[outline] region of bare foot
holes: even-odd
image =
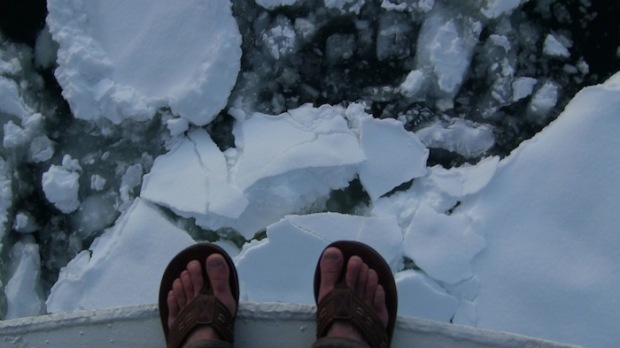
[[[382,285],[378,284],[378,274],[367,266],[359,256],[351,256],[346,267],[345,280],[348,287],[365,300],[374,310],[385,327],[387,327],[389,315],[385,301],[385,292]],[[333,246],[325,250],[322,255],[320,261],[321,282],[320,282],[318,299],[319,301],[334,288],[344,265],[343,264],[344,260],[342,252]],[[335,321],[332,325],[327,334],[328,337],[340,337],[354,340],[364,342],[362,334],[353,326],[349,322],[343,321]]]
[[[167,303],[169,311],[168,320],[168,327],[171,328],[180,311],[195,298],[197,297],[204,283],[202,272],[202,266],[199,261],[194,260],[189,262],[186,268],[173,283],[172,289],[168,292]],[[229,278],[230,272],[227,264],[223,256],[217,253],[209,255],[206,261],[206,268],[208,277],[215,296],[222,302],[230,312],[234,314],[236,309],[236,302],[232,294],[229,283]],[[217,333],[211,326],[202,326],[195,329],[188,335],[185,344],[188,344],[198,340],[211,339],[220,339]]]

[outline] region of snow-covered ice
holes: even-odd
[[[129,119],[144,121],[154,116],[156,109],[167,106],[176,114],[197,125],[203,125],[211,121],[225,105],[240,68],[241,38],[236,22],[232,16],[230,0],[191,1],[180,5],[176,2],[135,0],[127,1],[101,1],[91,2],[50,0],[48,4],[49,15],[47,21],[52,37],[59,43],[58,58],[58,68],[55,74],[76,117],[91,120],[105,118],[117,124]]]
[[[136,199],[125,215],[119,218],[114,227],[108,230],[91,245],[90,249],[80,253],[63,269],[46,302],[48,312],[56,312],[82,309],[103,308],[112,306],[144,304],[157,302],[157,297],[161,276],[169,260],[182,249],[194,243],[193,239],[184,231],[165,218],[159,208],[141,199]]]
[[[560,117],[534,138],[524,143],[507,158],[501,161],[498,170],[487,186],[457,209],[454,215],[471,221],[467,226],[484,236],[487,248],[473,259],[472,271],[480,279],[480,289],[474,303],[477,314],[477,326],[515,332],[596,347],[612,347],[620,338],[614,324],[620,321],[620,307],[616,297],[620,284],[620,240],[617,228],[620,224],[616,201],[620,194],[620,187],[615,184],[620,167],[620,144],[617,135],[620,130],[620,73],[603,84],[587,88],[578,93]]]

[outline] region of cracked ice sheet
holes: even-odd
[[[94,241],[89,250],[82,251],[60,272],[59,279],[53,287],[46,303],[50,313],[83,309],[103,308],[113,306],[148,304],[157,302],[160,280],[165,268],[174,255],[184,248],[194,243],[193,239],[184,231],[175,226],[153,205],[138,197],[124,215],[117,221],[116,225]]]
[[[617,183],[620,164],[620,72],[603,84],[586,88],[577,94],[559,117],[532,139],[523,143],[500,163],[498,170],[489,184],[455,211],[454,215],[467,216],[472,222],[469,227],[484,235],[488,247],[473,260],[472,269],[480,281],[479,293],[474,302],[479,327],[507,331],[592,347],[614,347],[620,340],[617,324],[620,320],[620,244],[618,202],[620,187]]]
[[[287,215],[306,211],[328,197],[331,191],[343,188],[355,177],[359,164],[366,159],[361,150],[356,136],[348,127],[344,115],[345,110],[341,107],[323,106],[316,108],[306,105],[277,116],[272,116],[256,113],[245,119],[245,115],[239,110],[233,110],[238,120],[234,132],[238,154],[235,163],[231,165],[231,184],[239,188],[248,202],[247,206],[237,218],[212,214],[196,216],[196,223],[205,228],[216,229],[223,227],[232,227],[249,239],[257,232]]]
[[[49,0],[47,23],[55,41],[59,43],[58,66],[55,75],[75,116],[84,119],[106,118],[118,125],[126,119],[143,120],[153,117],[156,108],[168,105],[174,113],[200,126],[211,121],[226,104],[240,68],[241,48],[241,37],[228,0],[200,0],[181,2],[142,0],[112,0],[78,1]]]
[[[417,264],[429,276],[443,283],[454,284],[472,277],[471,262],[475,255],[479,253],[485,246],[484,239],[469,228],[467,228],[469,222],[466,216],[449,216],[438,212],[423,202],[417,210],[410,225],[405,233],[404,244],[404,253]]]
[[[363,217],[331,213],[298,216],[296,215],[289,216],[268,227],[266,239],[246,245],[236,259],[237,267],[242,285],[242,294],[245,300],[265,302],[282,302],[314,304],[313,288],[312,284],[316,265],[322,251],[330,242],[338,240],[358,240],[375,248],[386,260],[394,272],[402,267],[402,233],[394,218]],[[286,291],[282,291],[282,286],[286,286]]]
[[[426,204],[438,212],[445,213],[454,208],[457,204],[468,196],[477,192],[487,185],[495,173],[499,162],[498,157],[491,157],[482,160],[474,165],[466,164],[460,167],[446,169],[440,166],[431,167],[428,171],[426,176],[416,179],[408,190],[397,192],[387,197],[383,197],[375,202],[372,211],[372,216],[396,216],[400,226],[406,229],[410,224],[420,204]]]
[[[413,270],[406,270],[400,272],[395,275],[395,279],[399,295],[398,308],[398,316],[412,316],[447,322],[451,320],[457,311],[459,304],[458,299],[448,293],[423,273]]]
[[[157,158],[149,174],[145,175],[140,197],[167,207],[182,216],[193,217],[209,214],[214,214],[234,219],[238,218],[248,203],[242,192],[228,182],[228,170],[226,159],[205,130],[197,129],[190,132],[187,137],[183,138],[167,153]]]

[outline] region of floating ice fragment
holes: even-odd
[[[400,86],[400,90],[401,94],[409,98],[413,98],[419,95],[423,86],[424,80],[425,82],[425,77],[422,71],[418,70],[412,70],[407,76],[404,82]]]
[[[414,133],[406,131],[401,122],[391,119],[380,120],[370,117],[361,120],[360,131],[360,141],[366,160],[360,165],[359,172],[360,181],[373,201],[403,183],[426,174],[426,163],[429,151],[420,141]]]
[[[439,148],[458,153],[463,156],[468,157],[474,157],[482,155],[494,145],[495,139],[492,128],[487,125],[475,123],[458,118],[451,120],[447,125],[440,121],[435,122],[428,126],[417,131],[416,134],[425,146],[431,148]]]
[[[201,0],[181,3],[165,1],[132,0],[126,1],[115,0],[75,1],[49,0],[47,23],[55,41],[59,43],[58,64],[55,75],[75,116],[87,120],[106,118],[116,124],[129,120],[140,121],[150,119],[158,107],[169,106],[172,112],[197,125],[208,124],[225,105],[240,68],[241,38],[236,22],[231,13],[230,0]]]
[[[16,242],[10,250],[11,267],[12,271],[10,277],[4,289],[7,300],[8,309],[4,319],[13,319],[23,317],[34,316],[42,314],[43,308],[42,291],[39,278],[41,273],[40,264],[39,248],[33,237],[29,236],[22,241]]]
[[[454,96],[458,93],[470,64],[474,48],[478,42],[478,38],[482,30],[481,23],[466,17],[455,17],[442,6],[435,6],[425,19],[418,38],[416,55],[417,63],[417,68],[429,74],[431,86],[433,86],[432,94],[438,98],[437,105],[444,109],[451,109]]]
[[[532,94],[534,86],[537,82],[537,79],[529,77],[520,77],[516,79],[512,82],[513,94],[512,101],[515,102],[525,98]]]
[[[363,6],[367,0],[324,0],[324,4],[326,8],[335,9],[343,13],[351,13],[358,14]]]
[[[485,0],[484,2],[486,6],[482,7],[480,11],[483,15],[490,19],[498,18],[499,16],[512,13],[513,10],[517,8],[523,3],[524,3],[530,0]]]
[[[51,141],[46,135],[41,135],[36,137],[31,141],[29,149],[29,154],[31,161],[37,163],[44,162],[52,158],[54,151],[53,143]]]
[[[16,232],[23,233],[31,233],[41,228],[37,224],[35,219],[29,212],[25,211],[18,211],[15,215],[13,224],[13,228]]]
[[[566,58],[570,57],[570,53],[568,49],[552,34],[548,34],[544,42],[543,53],[548,56],[562,58]]]
[[[16,116],[22,119],[26,117],[32,113],[32,110],[25,103],[21,97],[17,84],[13,81],[2,76],[0,76],[0,112],[1,112]]]
[[[42,175],[42,187],[47,200],[55,205],[60,210],[65,213],[70,213],[74,211],[78,208],[80,203],[78,199],[79,183],[79,173],[70,171],[61,166],[53,165]]]
[[[530,101],[528,108],[528,112],[537,119],[541,122],[548,115],[551,110],[556,104],[558,100],[559,89],[558,85],[548,80],[545,84],[538,89]]]

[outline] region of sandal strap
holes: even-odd
[[[232,344],[234,339],[234,317],[222,302],[213,295],[209,295],[201,294],[182,309],[169,331],[168,339],[169,337],[168,348],[176,348],[181,347],[190,332],[196,327],[206,325],[210,326],[215,330],[222,340]]]
[[[317,338],[325,337],[333,321],[347,321],[357,328],[369,345],[373,348],[389,348],[389,343],[387,333],[385,328],[374,309],[367,304],[364,300],[345,285],[339,284],[320,301],[317,307]]]

